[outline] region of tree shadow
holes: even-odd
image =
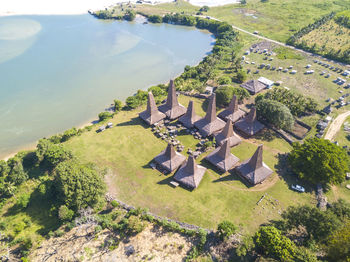
[[[275,138],[279,138],[279,135],[275,132],[272,130],[268,128],[265,128],[263,129],[255,135],[255,137],[256,139],[269,142],[274,140]]]
[[[221,176],[227,172],[225,172],[219,169],[214,165],[204,158],[204,159],[201,160],[200,164],[204,167],[211,170]]]
[[[144,122],[143,120],[138,117],[135,117],[133,118],[129,121],[128,121],[121,123],[117,124],[117,126],[131,126],[140,125],[144,127],[145,129],[149,128],[149,125]]]

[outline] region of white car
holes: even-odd
[[[303,193],[305,192],[305,188],[299,185],[292,185],[291,188],[296,191]]]

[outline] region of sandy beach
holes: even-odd
[[[49,1],[45,0],[2,0],[0,6],[0,16],[11,15],[60,15],[81,14],[85,13],[89,10],[97,10],[102,9],[121,2],[128,2],[124,0],[53,0]],[[216,6],[240,2],[237,0],[189,0],[190,3],[197,6],[201,6],[205,5],[212,6]],[[150,0],[153,4],[169,2],[173,2],[173,0]],[[130,2],[136,2],[136,0]]]

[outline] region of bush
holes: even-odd
[[[217,229],[217,233],[220,239],[222,240],[226,240],[232,235],[236,232],[237,228],[236,227],[232,222],[228,221],[224,221],[220,223],[219,224]]]
[[[15,157],[11,158],[7,161],[7,164],[9,168],[9,172],[7,176],[7,181],[11,182],[16,185],[20,185],[21,184],[29,178],[27,173],[24,171],[23,164],[23,159],[16,155]]]
[[[129,216],[128,222],[127,229],[128,227],[128,232],[132,234],[136,234],[142,232],[146,226],[146,225],[139,217],[135,216],[131,216],[130,218]]]
[[[111,204],[113,208],[119,207],[119,203],[115,200],[113,200],[109,203]]]
[[[259,118],[264,119],[274,126],[279,129],[291,130],[294,124],[294,120],[293,116],[288,108],[284,105],[283,104],[273,100],[265,99],[261,99],[256,103],[257,114]]]
[[[69,209],[67,206],[63,205],[61,206],[60,207],[58,212],[58,216],[61,221],[71,221],[74,215],[74,211]]]
[[[245,82],[247,78],[247,74],[245,70],[241,69],[237,72],[235,79],[237,83],[241,83]]]
[[[28,194],[23,194],[21,195],[17,198],[16,205],[19,209],[25,209],[28,205],[30,201],[30,195]]]
[[[126,100],[126,106],[131,109],[134,109],[146,103],[148,98],[148,93],[144,91],[140,90],[138,90],[136,94],[133,96],[128,97]]]
[[[136,17],[136,13],[132,10],[129,9],[127,10],[126,11],[123,18],[128,21],[133,21]]]
[[[227,76],[221,76],[217,81],[219,85],[227,85],[232,83],[231,77]]]
[[[64,142],[69,140],[70,138],[75,136],[79,134],[80,134],[79,130],[76,129],[76,128],[72,128],[68,130],[63,133],[62,137],[60,142]]]
[[[102,112],[98,115],[99,119],[100,122],[108,119],[113,117],[113,113],[109,112],[105,112],[107,111],[103,112]]]
[[[148,16],[148,21],[152,23],[161,23],[162,21],[162,17],[158,15],[152,15]]]

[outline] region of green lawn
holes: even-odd
[[[333,140],[338,142],[340,146],[346,146],[350,147],[350,133],[344,131],[344,124],[346,123],[350,124],[350,117],[348,117],[337,134],[336,135]]]
[[[350,0],[339,1],[327,0],[310,0],[308,1],[294,0],[285,1],[281,0],[270,0],[266,2],[262,2],[259,0],[249,0],[246,5],[234,4],[215,7],[211,7],[209,11],[203,15],[208,15],[219,19],[252,32],[257,30],[263,35],[276,40],[285,41],[298,30],[307,25],[313,22],[322,16],[328,14],[333,11],[339,11],[350,7]],[[199,7],[195,7],[181,0],[174,3],[170,3],[155,5],[137,5],[137,10],[147,14],[164,14],[168,12],[182,12],[195,14],[199,9]]]
[[[294,179],[285,175],[286,180],[281,179],[275,174],[263,184],[255,187],[247,187],[236,175],[227,173],[220,176],[209,164],[201,159],[206,155],[202,155],[198,162],[209,168],[198,189],[191,192],[180,187],[176,188],[170,187],[171,175],[165,176],[156,171],[149,168],[148,163],[162,150],[167,146],[165,142],[155,137],[149,128],[145,126],[137,116],[141,109],[132,111],[122,111],[111,121],[118,126],[101,133],[96,133],[95,129],[69,141],[65,144],[84,160],[94,162],[103,167],[109,168],[113,176],[108,181],[109,188],[119,199],[133,205],[148,208],[154,213],[210,228],[215,228],[218,223],[224,219],[228,219],[238,224],[244,225],[244,229],[248,232],[252,232],[262,223],[279,216],[278,211],[290,205],[300,203],[312,203],[313,193],[299,194],[288,189],[286,179],[290,183]],[[251,156],[259,143],[264,143],[264,160],[273,170],[278,162],[277,153],[290,150],[290,145],[278,138],[274,138],[270,141],[264,141],[253,139],[247,140],[231,151],[242,160]],[[278,199],[280,205],[274,207],[269,201],[263,201],[263,206],[256,206],[256,203],[265,192],[272,199]],[[193,137],[185,136],[180,139],[186,147],[193,147],[196,143]],[[200,100],[194,99],[196,108],[198,114],[205,115],[200,105]],[[187,107],[189,97],[180,96],[180,102]]]

